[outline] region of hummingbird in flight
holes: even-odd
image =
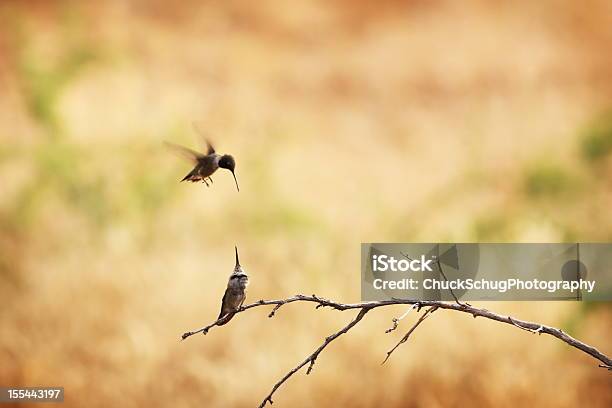
[[[197,182],[201,181],[208,185],[213,182],[211,176],[219,168],[223,168],[231,171],[236,183],[237,190],[239,191],[238,183],[235,173],[235,161],[232,155],[218,155],[209,140],[206,140],[207,146],[207,150],[206,154],[200,153],[188,148],[167,142],[166,145],[172,148],[194,162],[195,166],[181,181]]]
[[[230,321],[236,312],[243,304],[246,298],[246,289],[249,283],[249,279],[246,273],[242,268],[239,262],[238,251],[236,246],[235,248],[235,268],[229,278],[226,290],[222,300],[221,309],[218,319],[224,319],[217,325],[223,325]]]

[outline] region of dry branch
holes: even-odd
[[[302,362],[285,375],[283,378],[274,385],[271,391],[262,402],[258,408],[263,408],[267,402],[273,403],[272,397],[275,391],[290,377],[308,363],[310,363],[307,370],[306,374],[309,375],[318,356],[325,348],[330,343],[342,334],[346,333],[360,321],[370,309],[366,308],[362,308],[356,317],[346,326],[324,340],[323,344],[318,348]]]
[[[394,351],[402,344],[406,342],[410,336],[422,322],[436,310],[439,306],[432,306],[425,312],[402,338],[392,349],[388,351],[386,356],[382,364],[386,362]]]
[[[276,390],[288,379],[308,363],[307,374],[311,372],[313,366],[320,353],[333,341],[350,330],[361,321],[365,314],[373,309],[393,305],[411,305],[419,310],[424,307],[428,308],[425,312],[395,346],[388,352],[383,364],[385,363],[398,346],[407,341],[410,336],[422,322],[438,309],[452,310],[472,315],[474,318],[481,317],[507,324],[532,333],[546,334],[554,337],[600,361],[599,367],[612,370],[612,359],[595,348],[574,338],[561,330],[556,328],[532,322],[520,320],[509,316],[504,316],[488,310],[457,301],[453,303],[440,301],[426,301],[403,299],[396,299],[344,304],[315,296],[296,295],[285,299],[273,300],[261,300],[241,307],[236,313],[240,313],[255,307],[273,305],[274,307],[268,316],[273,317],[280,307],[286,304],[296,302],[308,302],[316,304],[316,308],[329,307],[341,311],[360,309],[356,317],[341,329],[325,339],[322,345],[276,383],[271,391],[261,403],[260,408],[264,407],[269,401],[272,405],[272,397]],[[223,322],[223,317],[206,326],[194,331],[187,332],[182,335],[183,340],[197,333],[207,334],[211,328]],[[407,313],[400,319],[393,319],[393,327],[386,332],[395,330],[399,322]]]

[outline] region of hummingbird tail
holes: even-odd
[[[197,172],[196,174],[192,169],[181,181],[181,182],[186,181],[198,181],[193,179],[195,178],[193,177],[197,176]]]
[[[224,325],[227,323],[232,319],[235,313],[231,312],[229,313],[224,315],[220,315],[218,319],[224,318],[223,319],[223,320],[216,325],[220,326]]]

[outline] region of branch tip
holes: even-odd
[[[597,367],[607,369],[608,371],[612,371],[612,367],[611,365],[601,364]]]
[[[285,303],[278,303],[272,310],[269,314],[268,317],[271,318],[274,316],[275,316],[276,311]]]

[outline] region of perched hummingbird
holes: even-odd
[[[203,154],[182,146],[166,142],[166,145],[176,150],[194,162],[195,166],[181,181],[197,182],[202,181],[208,186],[207,178],[212,183],[211,175],[219,168],[224,168],[230,170],[233,174],[238,192],[239,190],[238,183],[235,174],[235,159],[230,155],[218,155],[210,142],[206,139],[207,147],[207,153]]]
[[[246,289],[249,283],[249,279],[246,273],[242,268],[239,262],[238,251],[236,246],[235,248],[235,260],[236,262],[234,270],[229,278],[226,290],[222,300],[221,310],[218,319],[225,318],[217,325],[223,325],[230,321],[234,314],[243,304],[246,298]]]

